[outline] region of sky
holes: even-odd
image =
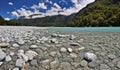
[[[94,2],[96,0],[1,0],[0,3],[0,14],[5,20],[9,20],[14,18],[18,18],[24,16],[25,16],[26,20],[27,19],[31,18],[28,16],[35,14],[39,14],[39,15],[31,17],[34,18],[49,16],[60,15],[65,15],[67,16],[72,14],[75,13],[79,12],[80,10],[90,3]]]

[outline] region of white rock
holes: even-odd
[[[0,61],[4,59],[6,57],[6,53],[4,52],[0,49]]]
[[[19,70],[19,68],[15,68],[12,70]]]
[[[67,50],[67,49],[63,47],[59,50],[62,52],[66,52]]]
[[[68,52],[72,53],[71,52],[74,50],[71,48],[67,48]]]
[[[7,55],[9,56],[6,56],[5,61],[9,62],[10,61],[12,60],[11,56]]]
[[[0,62],[0,67],[3,63],[4,62]]]
[[[95,61],[97,58],[97,56],[93,53],[86,52],[88,53],[84,54],[84,58],[89,61]]]
[[[16,62],[16,66],[19,67],[23,67],[25,65],[25,61],[22,59],[17,59]]]
[[[26,42],[22,39],[18,39],[17,43],[18,41],[18,45],[19,43],[21,45],[25,43]]]
[[[12,56],[15,54],[15,53],[11,51],[9,55]]]
[[[35,49],[39,46],[35,45],[31,45],[30,47],[31,49]]]
[[[57,43],[57,39],[55,38],[54,38],[50,40],[52,43]]]
[[[18,53],[18,57],[21,59],[23,59],[26,63],[28,60],[28,56],[27,56],[23,53]]]
[[[26,51],[25,54],[28,58],[28,60],[32,60],[34,58],[38,55],[35,51],[29,50],[30,51]]]
[[[24,53],[24,50],[20,49],[19,51],[18,49],[18,53]]]
[[[19,47],[19,45],[15,43],[16,44],[11,45],[14,47]]]
[[[77,49],[80,51],[86,49],[84,48],[86,47],[81,47]]]

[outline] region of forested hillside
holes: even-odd
[[[75,16],[71,23],[70,22],[69,26],[82,26],[80,27],[87,26],[120,26],[120,0],[96,0],[94,3],[90,4],[85,8],[80,11],[77,15],[78,16]]]

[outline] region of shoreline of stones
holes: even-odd
[[[47,29],[36,29],[32,28],[28,29],[24,28],[2,28],[2,30],[0,30],[0,70],[119,70],[120,68],[120,33],[114,33],[96,32],[90,33],[92,32],[74,32],[70,33],[59,31],[55,31]]]

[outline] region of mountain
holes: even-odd
[[[16,19],[10,20],[17,23],[21,23],[22,25],[33,26],[66,26],[67,23],[69,23],[69,21],[73,19],[73,17],[77,14],[73,14],[69,16],[62,15],[48,16],[40,18],[34,18],[32,17],[36,17],[40,15],[41,14],[33,14],[35,15],[30,15],[28,18],[30,19],[25,19],[25,17],[21,17],[18,19]]]
[[[80,27],[89,26],[120,26],[120,0],[96,0],[95,2],[88,5],[78,13],[76,15],[73,19],[71,23],[70,22],[69,26],[76,26]]]
[[[16,26],[21,25],[21,24],[9,21],[4,20],[1,15],[0,17],[0,25],[9,25]]]

